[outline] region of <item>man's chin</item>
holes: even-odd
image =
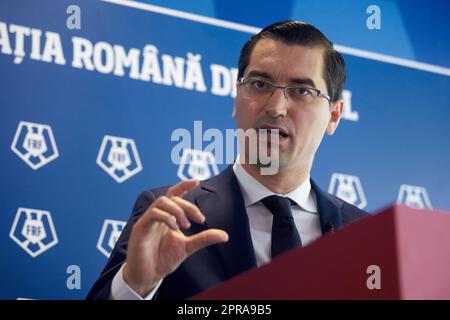
[[[285,164],[287,159],[287,157],[285,153],[278,149],[275,153],[269,152],[263,156],[258,156],[257,161],[258,165],[262,167],[266,166],[270,166],[274,164],[275,163],[279,166],[281,166]]]

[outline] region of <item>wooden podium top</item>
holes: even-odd
[[[402,205],[394,205],[368,218],[360,220],[333,233],[325,235],[306,247],[296,249],[276,258],[270,263],[243,273],[215,287],[198,294],[190,299],[321,299],[450,299],[450,214],[446,212],[413,209]]]

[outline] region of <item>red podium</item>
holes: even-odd
[[[202,292],[191,299],[365,299],[450,299],[450,214],[445,212],[413,209],[402,205],[394,205],[370,217],[356,222],[331,234],[327,234],[304,248],[297,249],[278,257],[271,262],[259,268],[250,270],[218,286]]]

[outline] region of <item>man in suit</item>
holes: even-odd
[[[239,71],[233,115],[239,129],[275,132],[277,139],[266,137],[265,143],[276,148],[278,171],[274,174],[262,175],[263,162],[250,163],[249,158],[251,146],[245,145],[236,162],[217,176],[201,182],[192,180],[181,182],[175,186],[155,189],[142,193],[137,200],[131,217],[117,242],[105,268],[88,295],[87,299],[184,299],[218,284],[249,269],[262,265],[289,250],[310,243],[325,233],[345,225],[368,214],[322,190],[309,177],[315,153],[325,133],[332,135],[338,126],[343,110],[341,95],[345,78],[345,64],[340,54],[334,50],[331,42],[317,29],[309,24],[293,21],[286,21],[270,25],[254,36],[244,45],[239,60]]]

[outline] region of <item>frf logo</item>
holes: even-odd
[[[50,212],[42,210],[23,208],[19,208],[17,212],[9,235],[12,240],[13,240],[29,254],[34,258],[57,244],[58,240]]]
[[[178,170],[177,174],[180,179],[185,180],[193,179],[200,180],[204,180],[210,178],[210,177],[219,173],[218,168],[213,155],[211,152],[191,149],[185,148],[187,149],[183,149],[183,153]]]
[[[116,182],[121,183],[141,171],[142,167],[138,152],[134,140],[125,138],[106,135],[103,139],[97,158],[96,163],[112,177]]]
[[[21,121],[18,126],[11,146],[11,150],[33,169],[36,170],[58,157],[59,155],[51,127],[47,125]]]
[[[126,224],[126,222],[124,221],[105,219],[102,228],[99,239],[97,245],[97,249],[102,253],[103,253],[108,259],[122,231]]]
[[[367,204],[366,198],[362,188],[361,182],[357,176],[348,175],[339,173],[333,173],[330,183],[329,187],[328,192],[335,195],[343,200],[356,206],[361,209],[365,207]]]
[[[413,208],[420,209],[428,209],[432,210],[433,209],[426,189],[424,187],[402,184],[400,187],[399,195],[398,196],[397,203],[401,203]]]

